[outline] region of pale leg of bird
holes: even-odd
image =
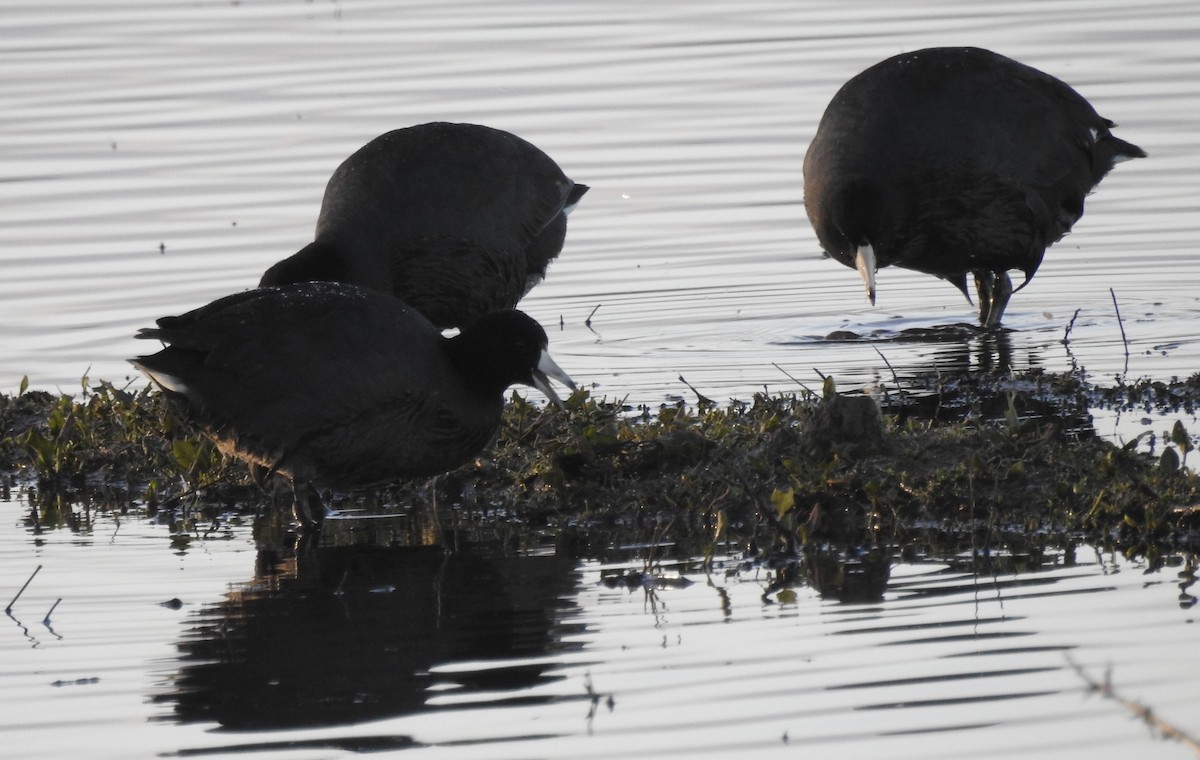
[[[429,504],[429,510],[433,529],[435,533],[437,541],[447,553],[451,552],[452,548],[443,530],[440,520],[437,502],[437,490],[439,482],[444,476],[444,474],[439,474],[431,478],[428,484],[430,497]]]
[[[293,513],[302,528],[319,528],[325,516],[326,511],[317,489],[310,483],[294,483],[294,492]]]
[[[1013,292],[1011,280],[1006,271],[990,272],[989,300],[985,307],[981,292],[981,324],[987,328],[994,328],[999,325],[1004,312]]]
[[[995,273],[988,270],[977,270],[973,272],[975,285],[978,298],[979,320],[981,325],[986,326],[992,306],[995,281]]]
[[[272,469],[256,463],[249,463],[248,469],[251,479],[264,495],[270,498],[272,511],[277,511],[280,494],[280,482],[283,478]],[[293,496],[293,511],[294,509],[294,494]]]
[[[260,464],[254,463],[248,463],[248,471],[252,481],[259,489],[265,493],[269,493],[272,489],[270,488],[273,471],[269,468]]]

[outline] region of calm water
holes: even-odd
[[[27,373],[34,387],[75,391],[83,374],[120,382],[136,328],[254,283],[264,268],[308,243],[326,178],[344,156],[385,130],[432,120],[470,121],[508,129],[538,144],[591,191],[572,217],[567,249],[522,306],[549,327],[558,363],[598,394],[651,403],[691,395],[678,376],[716,400],[817,383],[820,370],[850,388],[892,381],[878,348],[899,375],[994,366],[1002,353],[1013,366],[1165,378],[1200,370],[1195,230],[1200,227],[1200,13],[1193,0],[1130,4],[1102,0],[1019,3],[837,1],[526,3],[303,1],[169,3],[132,1],[100,4],[7,2],[0,12],[0,288],[0,389],[11,392]],[[1196,616],[1176,568],[1143,575],[1139,566],[1083,550],[1034,570],[978,577],[946,564],[899,565],[881,604],[839,604],[802,589],[765,598],[766,574],[728,566],[710,578],[686,567],[690,587],[610,589],[599,578],[622,569],[478,552],[445,560],[426,551],[260,553],[248,526],[181,536],[145,519],[99,516],[88,531],[31,530],[22,505],[0,501],[0,592],[5,602],[42,565],[0,636],[0,755],[27,758],[198,756],[335,757],[370,748],[452,758],[789,756],[835,752],[844,757],[1191,756],[1087,689],[1071,661],[1185,729],[1200,734]],[[1070,81],[1151,158],[1119,165],[1089,200],[1087,214],[1009,307],[1005,345],[974,338],[938,344],[908,339],[906,329],[972,321],[973,311],[947,283],[893,269],[881,272],[879,307],[868,306],[856,273],[821,257],[801,204],[801,159],[825,104],[847,77],[900,50],[965,43],[995,49]],[[1140,420],[1098,418],[1099,432],[1119,438],[1139,430]],[[1130,346],[1127,360],[1109,288],[1115,289]],[[826,340],[834,330],[850,330],[873,341]],[[1060,340],[1078,309],[1069,346]]]

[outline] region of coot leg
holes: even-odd
[[[987,270],[975,270],[973,274],[978,300],[979,318],[980,324],[986,326],[992,303],[992,296],[995,277],[994,272]]]
[[[263,465],[256,463],[249,463],[248,468],[251,479],[258,488],[265,493],[269,493],[273,491],[271,480],[274,474],[273,470]]]
[[[979,298],[980,322],[983,327],[990,329],[998,326],[1013,291],[1011,280],[1007,272],[1003,270],[988,271],[984,270],[976,270],[974,274],[976,287]]]
[[[294,486],[293,514],[303,529],[319,529],[325,516],[326,511],[318,491],[312,483],[302,483],[296,482]]]

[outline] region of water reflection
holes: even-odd
[[[182,722],[213,721],[228,729],[273,729],[346,724],[422,711],[432,691],[463,690],[489,703],[504,702],[495,693],[526,688],[548,678],[539,657],[572,649],[563,639],[572,626],[560,622],[578,578],[572,561],[549,556],[506,555],[472,545],[451,553],[436,546],[355,546],[301,546],[287,556],[271,550],[260,552],[256,578],[215,606],[203,609],[178,644],[182,663],[169,691],[154,700],[174,704],[174,719]],[[431,667],[448,662],[491,662],[486,666],[433,674]],[[506,667],[503,663],[520,657],[520,664]]]
[[[1006,329],[978,330],[972,325],[953,325],[949,330],[934,328],[904,330],[896,339],[912,343],[929,343],[935,348],[929,358],[930,364],[941,373],[957,374],[1035,369],[1041,365],[1036,353],[1019,365],[1015,364],[1011,330]]]
[[[1053,421],[1059,428],[1077,437],[1095,436],[1089,399],[1069,387],[1050,389],[1037,382],[1037,371],[1043,367],[1041,352],[1032,350],[1021,353],[1014,350],[1014,331],[1008,329],[986,330],[967,323],[932,327],[913,327],[895,331],[875,331],[863,334],[841,330],[824,337],[824,342],[871,342],[890,376],[879,376],[876,382],[865,387],[866,391],[877,395],[887,411],[906,419],[957,421],[972,417],[1016,422],[1031,419]],[[893,362],[888,346],[897,347],[905,354]],[[1032,379],[1013,381],[1012,373],[1020,373]]]
[[[495,546],[459,540],[452,554],[424,545],[425,526],[400,520],[368,521],[321,546],[252,551],[248,525],[171,551],[171,527],[104,512],[92,528],[99,542],[68,530],[0,529],[0,571],[23,581],[38,563],[45,566],[13,611],[41,644],[35,649],[14,623],[0,642],[0,664],[7,677],[0,729],[25,756],[76,758],[82,730],[94,755],[233,758],[263,752],[335,757],[401,749],[413,756],[496,758],[533,757],[795,757],[798,748],[825,748],[847,757],[933,758],[1028,755],[1083,759],[1100,756],[1185,756],[1124,712],[1142,708],[1196,735],[1195,556],[1170,554],[1135,562],[1116,554],[1032,538],[1024,544],[987,539],[939,552],[915,538],[873,570],[862,556],[800,572],[736,554],[647,564],[647,547],[629,547],[626,559],[580,562],[545,556],[507,556]],[[53,639],[34,623],[62,595]],[[1091,688],[1109,682],[1129,703]],[[246,580],[220,597],[231,576]],[[161,684],[148,705],[145,683]],[[840,580],[858,572],[863,583]]]
[[[851,603],[872,603],[883,599],[889,581],[892,564],[890,553],[877,549],[847,557],[843,553],[825,550],[814,547],[806,547],[807,583],[824,598]],[[775,583],[780,583],[788,579],[785,573]]]
[[[1017,361],[1014,352],[1013,331],[1007,328],[988,330],[964,323],[926,327],[910,327],[895,331],[877,329],[868,331],[836,330],[818,341],[824,345],[842,343],[863,343],[875,345],[883,364],[891,370],[901,375],[934,371],[946,374],[955,374],[1036,369],[1042,366],[1040,355],[1035,352],[1028,355],[1024,361]],[[889,346],[899,347],[906,352],[917,350],[917,356],[905,358],[894,363],[889,356]],[[914,369],[904,369],[909,364],[916,365]]]

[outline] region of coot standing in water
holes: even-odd
[[[314,242],[268,269],[260,281],[260,287],[315,280],[346,282],[391,293],[422,313],[439,328],[462,327],[487,312],[512,307],[544,277],[549,264],[563,248],[568,214],[589,188],[571,181],[550,157],[528,142],[505,131],[472,124],[430,123],[392,131],[375,138],[349,157],[336,169],[327,185],[317,223]]]
[[[1112,135],[1112,122],[1100,116],[1084,98],[1062,81],[996,53],[976,48],[935,48],[897,55],[871,67],[849,80],[835,95],[824,114],[804,160],[804,194],[807,214],[827,255],[859,271],[873,305],[876,269],[893,265],[946,278],[969,298],[965,275],[973,274],[979,298],[980,322],[987,327],[998,326],[1013,289],[1007,270],[1022,270],[1026,285],[1039,267],[1046,248],[1067,233],[1084,212],[1084,198],[1118,161],[1146,156],[1141,149]]]
[[[347,284],[313,282],[239,292],[182,315],[157,319],[157,327],[142,329],[136,337],[158,339],[169,345],[160,351],[130,361],[162,388],[179,410],[215,441],[221,451],[293,480],[296,517],[304,524],[319,523],[325,512],[313,484],[346,488],[376,484],[395,479],[436,475],[466,463],[489,443],[499,428],[506,387],[520,382],[534,386],[558,403],[547,378],[575,387],[547,353],[547,335],[538,323],[518,310],[505,310],[484,315],[448,339],[426,318],[393,296]]]

